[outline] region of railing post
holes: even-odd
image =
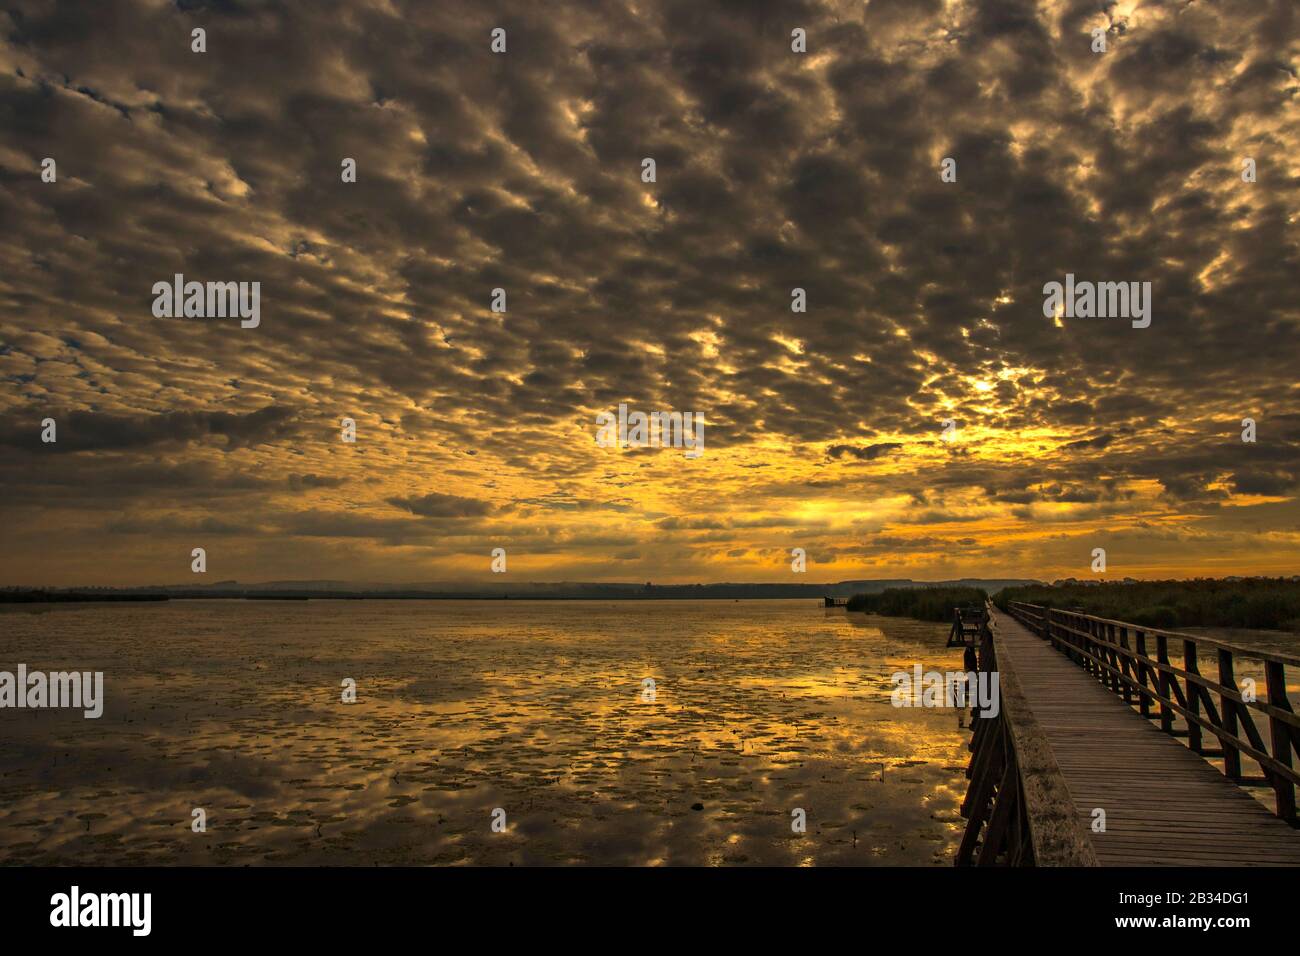
[[[1100,660],[1093,663],[1094,677],[1100,681],[1109,691],[1110,677],[1102,662],[1106,661],[1106,651],[1104,637],[1104,626],[1098,621],[1091,621],[1089,629],[1090,638],[1088,651]]]
[[[1238,733],[1238,703],[1221,691],[1220,696],[1220,704],[1224,730],[1229,734],[1231,739],[1223,741],[1225,775],[1235,781],[1240,781],[1242,774],[1240,753],[1234,742]],[[1232,652],[1221,648],[1217,650],[1219,682],[1224,688],[1236,692],[1240,692],[1235,679]],[[1252,719],[1247,712],[1246,720]]]
[[[1126,686],[1121,678],[1122,668],[1120,656],[1117,651],[1118,644],[1117,631],[1115,625],[1108,623],[1102,626],[1102,630],[1106,643],[1106,658],[1112,669],[1108,674],[1109,685],[1114,693],[1118,694]]]
[[[1281,662],[1265,661],[1268,703],[1279,710],[1291,711],[1291,706],[1287,698],[1284,666]],[[1291,732],[1287,725],[1275,715],[1270,714],[1269,723],[1273,758],[1289,769],[1292,765],[1292,747]],[[1276,811],[1278,816],[1289,822],[1296,821],[1295,785],[1285,777],[1276,773],[1271,775],[1276,796]]]
[[[1171,703],[1173,697],[1170,687],[1172,677],[1165,669],[1159,669],[1157,673],[1159,692],[1162,699],[1160,705],[1160,720],[1161,728],[1164,732],[1173,734],[1173,711]],[[1157,663],[1169,666],[1168,647],[1168,637],[1163,634],[1157,634]]]
[[[1120,673],[1125,677],[1133,678],[1133,661],[1130,656],[1130,648],[1128,630],[1124,625],[1118,628],[1118,639],[1122,652],[1120,656]],[[1133,689],[1130,681],[1121,679],[1125,703],[1131,705],[1132,701]]]
[[[1200,717],[1200,688],[1189,678],[1185,678],[1186,692],[1186,706],[1193,716]],[[1188,747],[1198,754],[1203,751],[1201,726],[1190,716],[1186,721],[1188,729]],[[1183,638],[1184,652],[1184,669],[1190,674],[1199,675],[1196,646],[1194,642]]]
[[[1092,637],[1092,652],[1101,660],[1094,664],[1095,675],[1109,691],[1110,688],[1110,676],[1104,665],[1107,658],[1107,652],[1105,644],[1105,627],[1100,621],[1093,621],[1090,627],[1090,633]]]
[[[1145,631],[1135,629],[1135,641],[1136,651],[1139,656],[1137,663],[1137,673],[1140,684],[1143,689],[1147,688],[1148,668],[1143,661],[1148,655]],[[1144,717],[1150,717],[1150,707],[1151,699],[1146,693],[1139,693],[1139,706],[1140,714]]]
[[[1100,653],[1097,638],[1097,623],[1088,618],[1084,618],[1086,632],[1087,636],[1083,640],[1083,649],[1085,653],[1085,661],[1089,670],[1095,679],[1099,679],[1104,673],[1096,662],[1092,659],[1093,655]]]

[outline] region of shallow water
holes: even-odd
[[[226,600],[10,609],[0,612],[0,670],[102,670],[107,704],[97,721],[68,710],[0,710],[0,862],[7,864],[631,864],[950,865],[960,835],[967,734],[958,710],[891,707],[892,672],[913,668],[958,671],[961,652],[943,648],[948,626],[826,610],[808,601],[559,602],[345,601],[281,602]],[[357,703],[341,702],[343,679],[356,680]],[[794,809],[806,811],[806,834],[791,832]],[[191,830],[193,808],[206,811],[206,833]],[[505,833],[491,829],[494,809],[505,810]]]

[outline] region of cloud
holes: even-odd
[[[1069,442],[1062,446],[1062,450],[1069,451],[1091,449],[1104,449],[1114,441],[1114,435],[1106,434],[1089,439],[1085,439]]]
[[[326,476],[308,473],[304,474],[292,473],[288,475],[287,482],[290,489],[297,491],[338,488],[346,484],[346,479],[336,476]]]
[[[1276,496],[1286,494],[1294,490],[1297,484],[1297,479],[1295,475],[1278,472],[1251,472],[1235,474],[1232,479],[1233,491],[1238,494],[1249,495],[1263,495]]]
[[[248,413],[183,411],[129,416],[82,410],[62,412],[54,409],[29,408],[10,414],[0,428],[0,446],[57,453],[111,450],[136,450],[164,444],[181,445],[210,438],[223,438],[227,448],[238,448],[270,441],[292,433],[295,415],[287,408],[268,406]],[[54,443],[43,444],[41,421],[52,417],[56,427]]]
[[[874,460],[884,456],[893,451],[903,447],[902,443],[886,442],[861,447],[839,444],[830,446],[827,450],[829,458],[838,459],[847,456],[866,461]]]
[[[778,576],[787,535],[838,559],[817,567],[839,577],[1078,573],[1056,536],[1159,527],[1180,545],[1148,544],[1166,568],[1286,567],[1300,550],[1295,530],[1246,550],[1259,495],[1278,498],[1277,528],[1295,528],[1300,457],[1300,310],[1293,290],[1297,272],[1293,33],[1275,4],[1149,4],[1103,12],[1075,2],[702,3],[676,0],[651,5],[442,2],[166,4],[135,0],[81,7],[17,0],[0,13],[0,218],[0,500],[9,537],[0,579],[80,582],[86,551],[116,555],[94,571],[106,581],[162,581],[172,565],[140,532],[124,543],[105,528],[237,528],[242,578],[323,576],[422,580],[481,571],[488,538],[511,548],[511,571],[547,578],[604,569],[617,547],[623,572],[658,581]],[[638,410],[700,410],[708,421],[702,458],[596,448],[594,414],[625,401]],[[1043,284],[1070,274],[1093,281],[1151,281],[1153,324],[1043,317]],[[261,323],[152,317],[151,286],[180,272],[192,280],[261,282]],[[889,553],[850,556],[869,531],[954,522],[986,547],[968,561],[905,535]],[[509,53],[493,56],[486,39],[493,25],[508,29]],[[1110,20],[1107,54],[1091,53],[1089,30]],[[790,23],[807,29],[809,54],[790,52]],[[190,53],[189,29],[207,27],[208,53]],[[1238,440],[1245,416],[1259,420],[1257,444]],[[40,182],[41,158],[57,159],[58,182]],[[944,418],[961,422],[956,442],[939,440]],[[657,160],[657,183],[639,180],[645,156]],[[1258,182],[1240,180],[1243,157],[1257,160]],[[58,422],[58,442],[40,442],[45,417]],[[942,158],[956,160],[957,182],[940,181]],[[791,289],[806,290],[807,312],[791,312]],[[357,160],[357,182],[341,182],[343,158]],[[356,443],[341,440],[343,417],[357,422]],[[495,288],[507,291],[507,311],[490,311]]]
[[[389,503],[418,516],[434,518],[455,518],[480,517],[491,514],[497,509],[489,502],[448,494],[430,493],[419,497],[395,497],[387,499]]]

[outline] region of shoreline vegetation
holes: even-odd
[[[1035,584],[1002,588],[994,591],[993,603],[1005,612],[1012,601],[1080,612],[1148,627],[1172,630],[1196,627],[1300,632],[1300,577],[1283,578],[1241,578],[1106,582],[1058,581],[1051,585]],[[856,594],[847,601],[847,610],[887,616],[901,616],[930,621],[951,621],[954,607],[983,604],[989,592],[983,587],[939,587],[887,588],[879,592]]]
[[[994,596],[994,604],[1004,611],[1014,601],[1079,612],[1154,628],[1176,630],[1189,627],[1213,627],[1300,632],[1300,577],[1285,578],[1242,578],[1109,582],[1072,582],[1004,588]]]
[[[894,617],[909,617],[924,621],[949,622],[953,619],[954,608],[975,605],[982,606],[987,599],[987,590],[976,587],[923,587],[919,588],[889,588],[875,594],[857,594],[850,598],[846,606],[847,610]]]

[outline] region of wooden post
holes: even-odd
[[[1281,662],[1266,661],[1267,698],[1270,705],[1289,712],[1292,708],[1287,698],[1284,666]],[[1273,758],[1288,768],[1292,766],[1292,744],[1286,723],[1270,713],[1269,722]],[[1276,796],[1276,814],[1290,823],[1296,820],[1295,784],[1280,774],[1271,774]]]
[[[1122,651],[1120,655],[1120,670],[1122,675],[1131,679],[1135,676],[1133,672],[1132,661],[1129,655],[1130,647],[1127,627],[1121,626],[1118,630],[1118,643]],[[1121,679],[1123,696],[1126,704],[1132,704],[1133,689],[1129,681]]]
[[[1006,846],[1008,830],[1016,826],[1015,816],[1018,810],[1019,784],[1011,746],[1008,742],[1005,766],[997,791],[976,862],[980,866],[993,865]]]
[[[1113,669],[1116,665],[1114,650],[1112,629],[1110,624],[1103,622],[1098,622],[1098,632],[1100,651],[1099,655],[1104,663]],[[1118,693],[1119,687],[1115,674],[1105,666],[1100,665],[1104,676],[1105,686],[1113,692]]]
[[[1137,667],[1138,679],[1143,689],[1147,688],[1148,670],[1142,659],[1148,656],[1145,631],[1135,629],[1135,636],[1136,650],[1139,656]],[[1140,694],[1139,707],[1142,717],[1150,717],[1150,698],[1145,694]]]
[[[1160,695],[1163,699],[1160,705],[1160,718],[1161,728],[1164,732],[1173,734],[1173,712],[1170,702],[1173,696],[1170,687],[1171,676],[1164,670],[1157,670],[1157,684]],[[1169,665],[1168,648],[1168,637],[1163,634],[1157,634],[1157,662],[1164,665]]]
[[[1128,685],[1123,677],[1127,660],[1119,651],[1119,633],[1113,624],[1106,624],[1106,648],[1109,652],[1110,666],[1114,667],[1114,671],[1110,677],[1110,687],[1116,693],[1122,693],[1128,703]]]
[[[1193,716],[1200,716],[1200,701],[1199,686],[1195,685],[1192,680],[1186,678],[1186,706]],[[1188,731],[1188,745],[1195,753],[1202,754],[1202,727],[1190,717],[1187,719]],[[1188,673],[1199,675],[1197,657],[1196,646],[1194,642],[1184,639],[1184,668]]]
[[[1104,673],[1096,662],[1092,660],[1092,655],[1100,655],[1100,645],[1098,639],[1098,623],[1087,617],[1086,622],[1086,632],[1088,636],[1084,640],[1084,649],[1087,655],[1086,660],[1089,668],[1095,679],[1103,678]]]
[[[1097,620],[1092,629],[1094,637],[1094,643],[1093,652],[1099,659],[1095,666],[1097,676],[1107,690],[1112,690],[1111,675],[1105,665],[1109,663],[1109,650],[1107,636],[1107,625]]]
[[[1087,638],[1077,633],[1070,633],[1068,639],[1074,652],[1073,657],[1087,672],[1091,672],[1091,662],[1082,654],[1087,645]],[[1080,619],[1072,613],[1068,619],[1068,625],[1076,631],[1087,631],[1087,622]]]
[[[984,825],[993,809],[994,787],[1003,776],[1006,769],[1004,748],[1012,746],[1005,738],[1006,730],[1004,717],[999,713],[990,732],[981,743],[981,751],[974,756],[971,783],[961,809],[961,814],[967,818],[967,825],[955,860],[958,866],[971,865],[974,851]]]
[[[1104,686],[1109,690],[1113,690],[1111,672],[1104,666],[1110,663],[1110,655],[1108,629],[1108,625],[1100,621],[1095,624],[1094,632],[1096,639],[1096,652],[1100,660],[1097,666],[1100,678]]]
[[[1231,651],[1220,647],[1217,652],[1220,685],[1233,691],[1240,691],[1235,680],[1233,659]],[[1224,730],[1235,738],[1238,733],[1238,702],[1220,692],[1220,704]],[[1235,743],[1224,741],[1223,745],[1225,768],[1225,774],[1230,780],[1239,781],[1242,775],[1240,752]],[[1246,720],[1252,719],[1247,712]]]

